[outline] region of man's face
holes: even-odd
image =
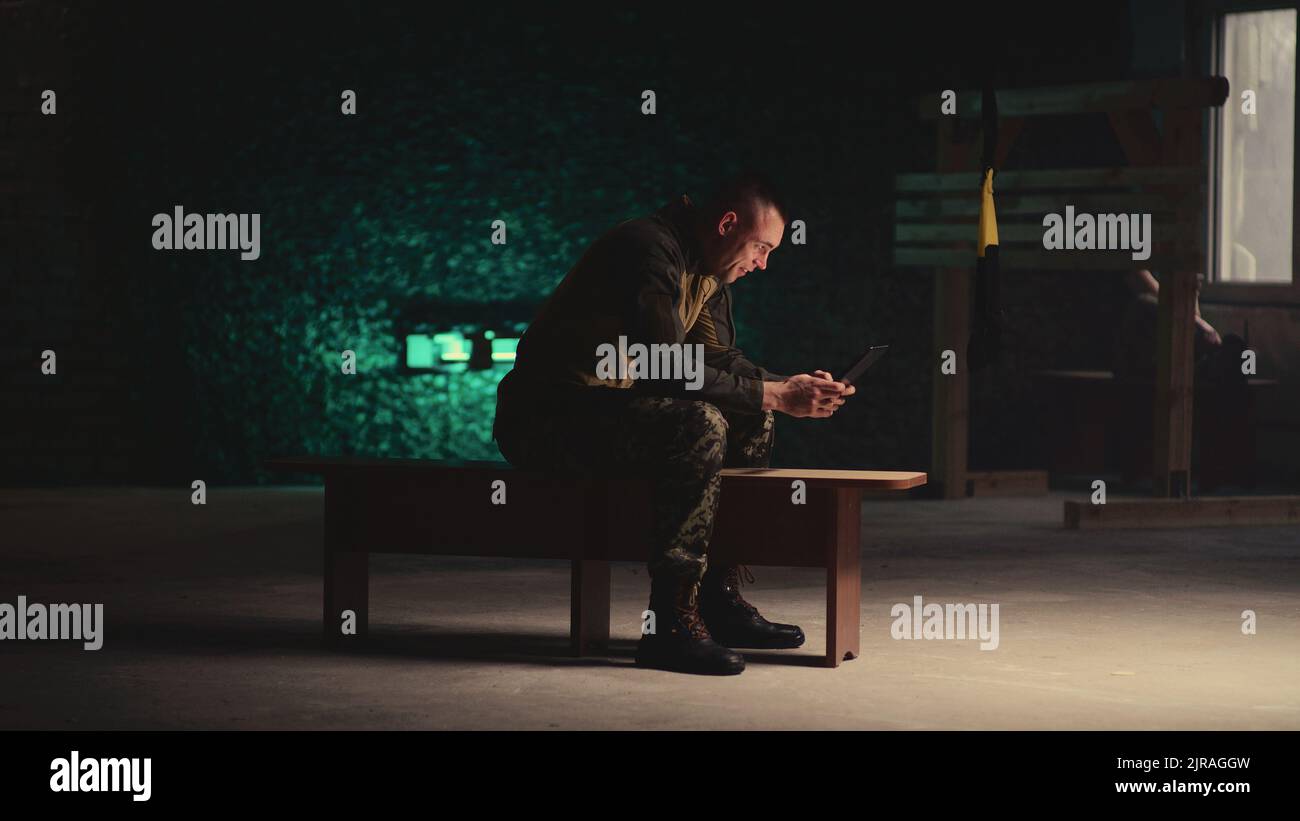
[[[710,226],[705,252],[707,272],[728,285],[755,269],[765,269],[770,252],[780,245],[785,225],[775,207],[765,204],[751,203],[740,213],[731,210],[723,214],[715,225]]]

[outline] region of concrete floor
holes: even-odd
[[[1300,729],[1300,529],[1294,527],[1098,532],[1063,531],[1061,496],[952,502],[868,500],[864,505],[863,656],[832,670],[819,667],[825,625],[823,576],[817,571],[756,567],[758,583],[745,594],[771,618],[801,623],[810,639],[799,651],[747,652],[748,670],[736,678],[697,677],[634,668],[631,657],[649,587],[642,567],[618,564],[614,571],[611,656],[582,659],[567,658],[568,574],[563,563],[383,556],[372,559],[371,643],[363,652],[339,654],[322,649],[320,638],[321,491],[316,488],[210,488],[206,507],[191,507],[188,489],[85,488],[58,490],[0,490],[0,602],[103,602],[106,622],[104,649],[87,653],[75,642],[0,641],[0,729],[463,728]],[[930,602],[999,603],[1000,647],[982,652],[975,641],[892,640],[890,607],[916,595]],[[1258,635],[1242,635],[1240,613],[1257,611]]]

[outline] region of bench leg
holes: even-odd
[[[350,551],[345,541],[343,488],[339,487],[340,479],[327,479],[325,492],[324,579],[323,632],[326,645],[336,646],[358,643],[368,635],[369,553]]]
[[[324,633],[327,644],[349,644],[364,639],[368,632],[368,583],[369,579],[368,554],[355,552],[327,552],[325,556],[324,618]]]
[[[576,559],[571,562],[571,648],[574,656],[582,656],[593,650],[608,648],[610,613],[610,567],[608,561]]]
[[[861,590],[860,563],[861,490],[837,487],[834,491],[833,512],[826,537],[827,567],[827,633],[825,666],[836,667],[844,660],[856,658],[860,653],[860,594]]]

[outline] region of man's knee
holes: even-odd
[[[691,459],[715,470],[720,469],[725,459],[729,424],[723,413],[712,403],[695,400],[683,402],[683,428],[689,441],[689,455]]]
[[[697,400],[684,401],[686,415],[693,427],[703,435],[726,435],[729,425],[727,418],[717,406],[709,402]]]
[[[727,453],[728,422],[716,405],[705,401],[655,398],[636,402],[636,420],[645,425],[642,435],[633,444],[640,458],[674,472],[688,470],[690,474],[709,476],[721,469]]]
[[[728,419],[730,427],[727,451],[727,465],[734,467],[768,467],[774,440],[775,420],[773,411],[763,411],[758,413],[732,414]]]

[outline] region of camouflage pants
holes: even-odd
[[[596,470],[606,468],[643,475],[651,480],[654,527],[649,568],[652,577],[664,573],[699,581],[707,567],[707,551],[718,506],[722,467],[768,467],[775,429],[772,411],[750,414],[727,413],[704,401],[613,394],[590,402],[540,403],[505,410],[499,403],[496,436],[501,453],[515,466],[527,469]]]

